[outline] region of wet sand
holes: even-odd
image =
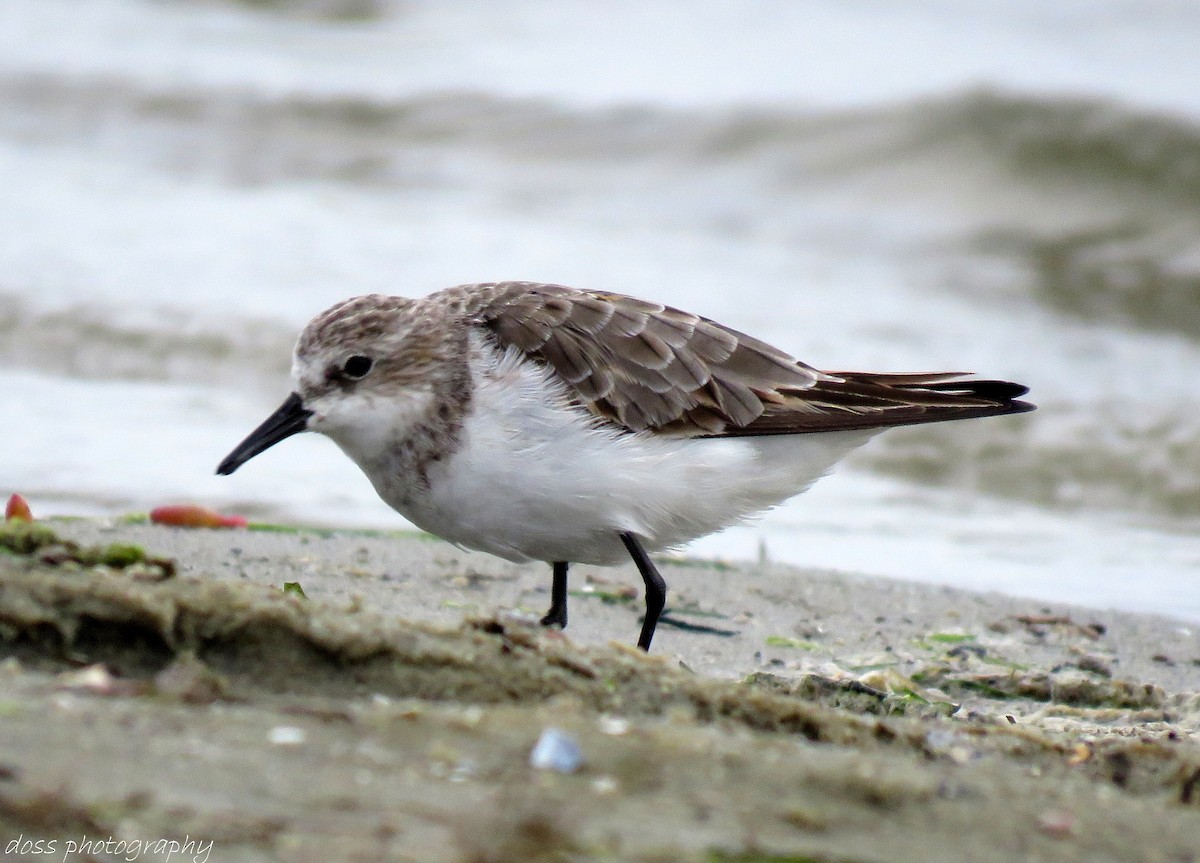
[[[637,635],[641,585],[633,569],[572,569],[571,621],[565,636],[533,625],[548,604],[548,567],[513,565],[417,535],[319,531],[174,529],[120,521],[49,521],[55,536],[5,525],[0,574],[0,838],[57,843],[54,856],[18,846],[0,859],[63,860],[67,842],[94,839],[199,842],[173,858],[228,861],[301,860],[524,861],[547,860],[730,861],[1199,860],[1200,850],[1200,628],[1178,621],[778,566],[663,558],[670,613],[648,658],[629,646]],[[529,753],[545,729],[558,728],[579,746],[583,764],[571,772],[533,768]],[[168,859],[141,845],[137,859]]]

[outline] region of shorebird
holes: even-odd
[[[457,286],[417,299],[372,294],[343,301],[315,317],[298,337],[292,369],[294,392],[220,463],[217,473],[228,476],[254,456],[297,432],[314,431],[330,437],[365,473],[382,499],[415,525],[453,543],[516,561],[541,560],[552,565],[551,604],[541,624],[566,627],[569,563],[611,565],[630,555],[645,584],[645,614],[637,646],[648,651],[666,599],[667,587],[647,551],[671,548],[756,515],[805,490],[849,452],[883,429],[895,426],[1026,412],[1035,407],[1018,399],[1028,388],[1012,382],[966,378],[963,373],[887,374],[818,370],[753,337],[695,314],[620,294],[527,282],[500,282]]]

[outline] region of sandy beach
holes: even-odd
[[[1195,861],[1200,849],[1200,628],[1178,621],[760,563],[737,564],[665,557],[660,564],[672,591],[651,656],[630,648],[638,627],[640,583],[632,568],[572,570],[571,625],[564,635],[534,625],[549,602],[545,565],[513,565],[415,534],[271,528],[208,531],[168,528],[127,520],[64,520],[4,527],[0,571],[0,851],[6,860],[110,859],[512,861],[523,860],[750,861]],[[566,737],[559,769],[531,766],[530,753],[547,728]],[[100,838],[115,843],[88,858],[75,849]]]

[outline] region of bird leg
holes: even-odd
[[[564,561],[552,563],[553,575],[551,594],[551,607],[539,623],[544,626],[558,625],[561,629],[565,629],[567,625],[568,580],[567,576],[569,563]]]
[[[659,618],[665,605],[667,586],[664,580],[635,536],[630,533],[621,533],[620,537],[629,552],[643,579],[645,586],[645,615],[637,646],[643,650],[648,652]]]

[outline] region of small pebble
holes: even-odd
[[[596,794],[603,795],[611,794],[618,790],[618,784],[615,778],[606,775],[596,778],[592,783],[592,789]]]
[[[1099,657],[1091,654],[1085,654],[1078,659],[1077,665],[1081,670],[1099,675],[1107,678],[1111,678],[1113,674],[1111,667]]]
[[[84,668],[59,674],[56,680],[56,685],[58,689],[80,692],[85,692],[98,695],[109,695],[114,694],[118,686],[117,679],[101,664],[94,664]]]
[[[484,717],[484,710],[480,707],[476,705],[470,705],[462,710],[454,719],[455,723],[464,727],[471,728],[478,726]]]
[[[987,649],[982,645],[967,643],[955,645],[947,651],[947,655],[957,658],[966,658],[969,656],[974,656],[982,659],[986,657],[987,653]]]
[[[613,736],[620,736],[625,734],[629,731],[630,725],[628,721],[620,717],[606,716],[602,716],[599,721],[599,727],[601,732],[606,735]]]
[[[1062,839],[1070,836],[1075,832],[1076,819],[1072,813],[1060,810],[1050,810],[1039,816],[1037,823],[1038,830],[1044,834],[1056,839]]]
[[[953,763],[963,765],[971,761],[976,756],[969,748],[961,746],[955,746],[948,749],[946,754]]]
[[[269,741],[272,745],[293,747],[303,745],[306,739],[306,734],[304,730],[300,728],[292,726],[277,726],[270,729],[267,736]]]
[[[542,733],[530,754],[530,765],[536,769],[549,770],[565,774],[573,773],[583,765],[582,753],[576,741],[565,733],[555,728],[547,728]]]

